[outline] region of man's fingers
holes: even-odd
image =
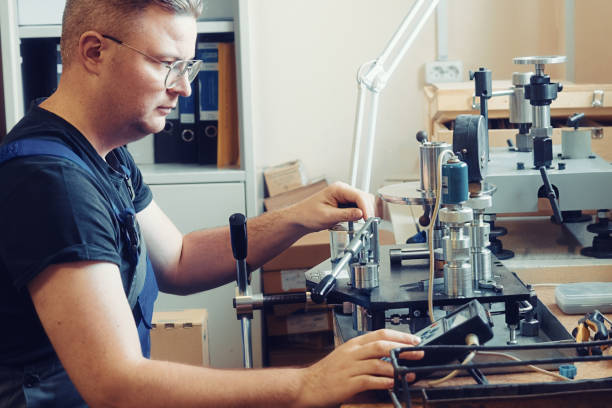
[[[362,215],[364,219],[375,216],[375,209],[374,197],[370,194],[360,191],[342,182],[338,182],[334,183],[333,196],[338,202],[343,203],[349,202],[356,203],[359,208],[363,211]]]
[[[354,343],[363,345],[377,340],[386,340],[401,343],[405,343],[406,346],[419,344],[421,340],[418,336],[394,330],[384,329],[378,329],[380,330],[373,331],[357,337],[350,341]]]
[[[355,358],[364,360],[376,358],[389,357],[391,349],[407,347],[410,346],[404,343],[395,342],[384,340],[378,340],[361,346],[359,349],[354,352]],[[402,358],[411,359],[419,359],[423,357],[423,351],[408,351],[402,354],[406,356]]]
[[[361,375],[351,379],[348,384],[350,388],[355,389],[359,392],[365,390],[380,390],[391,389],[394,384],[393,378],[387,377],[383,377],[368,375]]]
[[[355,375],[360,375],[365,373],[371,375],[380,376],[393,377],[393,367],[391,363],[387,361],[382,360],[379,358],[357,361],[353,365]]]
[[[356,221],[362,218],[364,213],[361,209],[357,208],[351,208],[347,209],[343,209],[339,210],[339,214],[337,218],[339,218],[341,222]]]

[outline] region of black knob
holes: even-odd
[[[246,218],[243,214],[239,213],[235,213],[229,217],[231,240],[232,249],[234,258],[238,260],[242,260],[246,259],[247,255],[247,235]]]
[[[421,130],[417,132],[416,137],[417,141],[420,143],[424,143],[428,141],[428,135],[426,131],[422,130]]]
[[[565,170],[566,168],[566,164],[563,162],[559,162],[558,165],[558,170]]]

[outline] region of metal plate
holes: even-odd
[[[417,182],[411,182],[389,185],[381,188],[378,192],[379,196],[385,201],[391,203],[409,205],[435,205],[435,197],[429,196],[420,190],[420,182],[416,181]]]
[[[513,59],[514,64],[521,64],[525,65],[536,64],[550,64],[563,63],[567,61],[567,56],[528,56],[526,57],[518,57]]]
[[[416,181],[385,186],[378,190],[378,194],[383,201],[396,204],[409,205],[435,205],[435,197],[431,196],[428,196],[420,190],[420,182]],[[497,189],[495,185],[488,183],[483,183],[482,194],[493,194]]]

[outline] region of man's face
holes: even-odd
[[[138,139],[151,133],[156,133],[164,129],[166,118],[171,109],[177,105],[179,96],[188,96],[192,90],[185,79],[172,89],[166,89],[164,82],[168,69],[164,66],[144,56],[125,47],[118,46],[107,72],[109,80],[103,82],[112,85],[109,89],[103,90],[114,113],[113,120],[117,119],[123,128],[128,131],[130,138]],[[177,16],[157,7],[153,6],[147,9],[138,21],[139,26],[129,38],[120,38],[126,43],[163,62],[171,63],[179,59],[189,59],[193,58],[197,33],[195,19],[190,16]]]

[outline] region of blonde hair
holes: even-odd
[[[196,19],[202,14],[203,0],[67,0],[63,16],[61,42],[60,40],[62,63],[65,67],[69,66],[74,53],[77,48],[81,35],[88,30],[93,30],[104,33],[111,29],[114,35],[122,36],[130,32],[134,27],[133,20],[150,6],[156,6],[178,15],[191,15]]]

